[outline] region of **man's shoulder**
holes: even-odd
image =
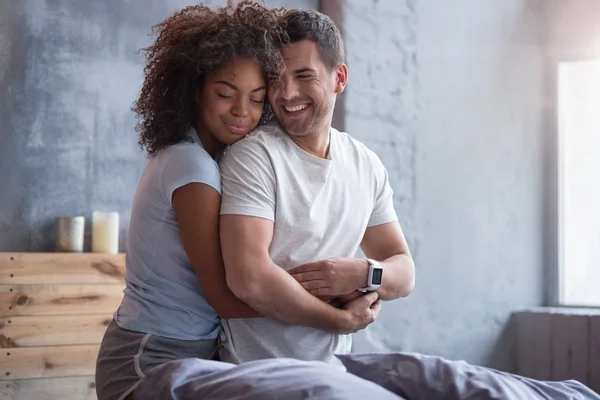
[[[342,152],[356,154],[357,156],[371,160],[372,162],[376,162],[380,159],[375,152],[368,147],[364,143],[353,137],[349,133],[337,130],[333,128],[331,129],[337,137],[337,141]]]
[[[238,155],[246,154],[263,155],[269,154],[277,151],[285,146],[285,132],[277,125],[265,125],[256,128],[242,139],[231,145],[228,149],[226,153]]]
[[[249,133],[242,139],[230,146],[231,148],[240,147],[254,147],[262,145],[269,145],[274,142],[277,142],[285,133],[279,125],[274,125],[270,124],[268,125],[259,126]]]
[[[278,138],[285,134],[285,133],[279,124],[274,122],[271,122],[266,124],[259,126],[249,133],[245,138],[253,138],[263,140],[270,140],[274,138]]]

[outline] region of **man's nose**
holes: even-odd
[[[292,100],[297,97],[299,97],[300,92],[298,83],[294,80],[293,79],[289,79],[284,81],[283,80],[281,87],[282,92],[282,96],[284,100]]]

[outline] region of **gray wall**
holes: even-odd
[[[522,0],[487,1],[459,0],[449,3],[433,0],[346,0],[345,21],[350,81],[347,91],[347,130],[381,155],[390,172],[400,218],[417,262],[417,289],[409,298],[385,304],[381,317],[372,327],[356,336],[355,351],[378,350],[418,351],[508,369],[512,369],[511,311],[541,304],[543,298],[542,221],[542,159],[541,154],[543,73],[541,3]],[[141,85],[142,55],[134,52],[150,41],[148,28],[187,1],[134,0],[85,3],[73,0],[0,1],[0,251],[36,251],[53,249],[52,220],[57,215],[90,215],[93,209],[118,209],[125,229],[130,203],[145,159],[137,147],[133,115],[128,111]],[[315,2],[287,1],[288,5],[314,7]]]
[[[121,216],[121,251],[126,235],[130,206],[139,177],[146,160],[138,146],[134,118],[130,108],[138,93],[142,83],[143,55],[136,50],[150,43],[150,28],[177,9],[196,2],[188,0],[149,0],[84,2],[77,0],[0,0],[0,251],[52,251],[54,247],[54,218],[60,216],[85,215],[88,221],[86,248],[89,248],[90,217],[93,210],[119,211]],[[318,0],[272,0],[266,2],[272,6],[315,8]],[[224,4],[224,0],[203,2],[207,4]]]
[[[513,336],[510,313],[519,309],[543,304],[542,216],[542,105],[544,61],[542,50],[542,2],[518,0],[491,1],[465,0],[442,2],[435,0],[385,0],[378,1],[348,0],[345,17],[350,78],[347,96],[347,130],[378,152],[389,170],[400,218],[416,258],[417,288],[407,299],[385,304],[379,320],[368,330],[356,336],[355,351],[390,350],[417,351],[509,370],[514,369]]]

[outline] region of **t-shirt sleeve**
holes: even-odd
[[[234,214],[258,217],[274,221],[276,201],[275,177],[274,170],[267,152],[262,143],[248,137],[231,146],[226,153],[220,163],[222,186],[221,214]]]
[[[198,145],[192,145],[176,145],[168,149],[169,152],[163,161],[164,165],[162,171],[160,183],[162,191],[169,202],[172,202],[172,195],[175,190],[190,183],[202,183],[212,187],[221,194],[221,183],[220,179],[219,168],[215,161]]]
[[[374,206],[368,223],[368,227],[375,226],[395,221],[398,219],[394,206],[393,199],[393,191],[389,182],[387,170],[379,158],[372,152],[376,178],[376,189]]]

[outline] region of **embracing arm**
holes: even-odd
[[[367,257],[381,263],[383,267],[383,273],[382,284],[377,290],[379,297],[383,300],[389,300],[409,296],[415,285],[415,267],[404,236],[398,221],[387,223],[370,227],[366,231],[361,244],[361,248]]]
[[[294,325],[303,325],[334,332],[353,332],[363,328],[372,322],[370,313],[365,313],[361,316],[344,310],[337,309],[310,294],[286,272],[272,261],[268,252],[273,233],[273,222],[267,219],[256,217],[232,214],[221,216],[221,238],[228,285],[237,296],[266,316]],[[363,301],[374,303],[377,295]]]
[[[379,262],[383,268],[382,285],[376,290],[381,300],[391,300],[409,295],[415,284],[415,274],[413,261],[403,234],[397,221],[377,225],[367,228],[361,243],[361,247],[366,256]],[[307,290],[314,295],[324,298],[336,298],[343,303],[363,294],[357,290],[367,286],[369,267],[368,260],[361,258],[349,258],[345,257],[319,260],[302,265],[289,271],[291,275]]]
[[[372,154],[373,166],[380,182],[369,222],[360,245],[366,256],[381,263],[383,267],[382,285],[376,290],[381,300],[391,300],[409,295],[415,286],[415,268],[408,246],[397,218],[393,203],[393,193],[387,177],[387,172],[378,157]],[[317,296],[336,297],[342,300],[355,297],[362,294],[356,290],[366,287],[368,282],[369,263],[366,259],[356,258],[332,258],[304,264],[289,271],[296,280],[300,282],[305,289]]]
[[[224,267],[221,256],[221,250],[219,238],[219,213],[221,201],[219,193],[215,189],[208,185],[200,183],[190,183],[175,190],[172,197],[172,202],[184,247],[209,302],[219,315],[224,318],[245,318],[260,317],[261,315],[235,296],[227,286]]]

